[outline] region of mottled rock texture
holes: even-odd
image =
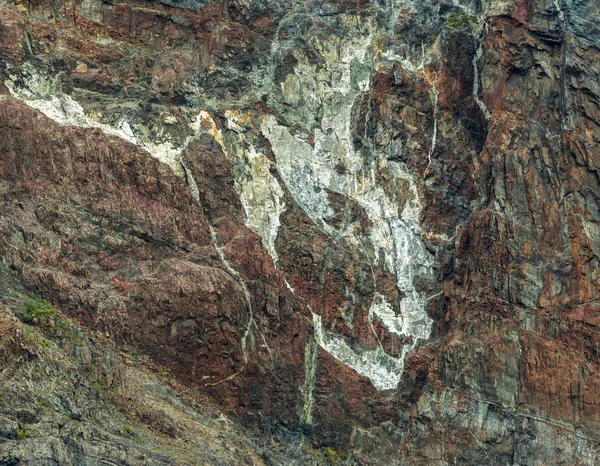
[[[51,415],[44,424],[6,396],[0,400],[0,464],[144,464],[429,464],[592,465],[600,463],[600,275],[600,8],[596,0],[197,0],[105,0],[5,1],[0,2],[0,260],[2,335],[14,343],[2,346],[4,373],[24,382],[19,396],[45,402],[44,413],[72,412],[67,431]],[[27,292],[51,302],[61,317],[78,329],[78,345],[111,362],[101,367],[125,371],[111,344],[171,375],[175,388],[200,405],[210,397],[237,425],[224,430],[224,445],[237,445],[237,453],[227,456],[222,447],[205,452],[219,426],[209,423],[206,431],[182,424],[182,414],[149,415],[139,406],[130,413],[151,434],[183,438],[175,450],[164,447],[164,438],[142,450],[122,429],[128,381],[141,378],[90,371],[88,358],[73,350],[72,333],[56,335],[54,324],[27,314]],[[62,406],[34,374],[43,370],[69,393],[76,391],[62,371],[107,381],[116,393],[105,399],[84,393],[68,395]],[[72,366],[63,370],[54,357],[24,357],[23,331],[44,333]],[[86,430],[74,441],[74,429],[105,419],[97,432]],[[134,399],[158,385],[136,383]]]

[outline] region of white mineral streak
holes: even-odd
[[[345,338],[327,331],[323,328],[321,316],[313,313],[313,323],[315,335],[318,344],[325,350],[341,362],[354,370],[361,375],[369,378],[374,387],[379,390],[387,390],[396,388],[402,374],[404,367],[404,359],[409,350],[406,345],[402,350],[402,354],[397,359],[390,356],[379,346],[373,350],[367,350],[363,349],[359,351],[354,349],[349,346]]]
[[[437,139],[437,127],[438,105],[438,94],[437,89],[435,86],[435,81],[430,81],[432,88],[432,92],[434,97],[433,102],[434,100],[434,110],[433,117],[434,123],[433,132],[432,136],[430,149],[428,153],[428,165],[425,171],[426,174],[430,167],[432,160],[432,156],[435,151]]]
[[[473,79],[473,98],[481,110],[484,115],[485,119],[489,121],[491,117],[489,110],[483,101],[479,98],[480,88],[480,81],[478,64],[482,57],[483,51],[483,47],[481,39],[478,39],[478,47],[472,61],[473,67],[474,78]]]
[[[247,348],[247,342],[249,337],[252,337],[251,330],[252,326],[255,325],[251,296],[247,286],[240,274],[235,269],[228,260],[223,251],[223,247],[219,246],[216,232],[212,225],[209,225],[212,241],[223,265],[227,271],[239,284],[243,291],[248,308],[249,315],[247,324],[241,339],[241,350],[244,366],[248,363]]]
[[[270,173],[271,162],[263,155],[256,152],[255,148],[251,146],[245,153],[251,173],[251,178],[237,189],[246,215],[245,224],[261,236],[263,244],[271,256],[276,265],[278,260],[275,244],[280,224],[280,217],[285,209],[285,205],[283,201],[283,191],[278,181]]]
[[[200,203],[200,199],[199,190],[195,179],[192,172],[188,168],[185,164],[183,160],[181,160],[181,166],[183,167],[187,184],[189,188],[191,194],[194,200],[198,203]]]
[[[289,290],[293,293],[295,293],[294,289],[285,278],[284,280],[286,285]]]
[[[96,121],[85,114],[83,107],[76,101],[68,95],[58,92],[56,81],[31,71],[26,87],[16,87],[10,77],[4,82],[11,95],[33,108],[41,112],[49,118],[62,125],[89,128],[98,128],[107,134],[121,138],[142,148],[155,158],[166,164],[179,176],[183,176],[184,172],[180,162],[183,147],[177,147],[168,142],[157,143],[137,138],[127,121],[121,121],[117,127]]]
[[[473,72],[473,83],[472,96],[484,115],[485,119],[488,121],[492,118],[489,110],[485,104],[480,98],[481,87],[479,67],[479,63],[483,54],[483,44],[481,39],[483,34],[483,30],[486,25],[482,18],[486,16],[498,16],[506,13],[507,8],[512,8],[511,2],[503,2],[497,1],[495,2],[486,2],[483,8],[489,12],[481,17],[478,31],[474,37],[478,45],[478,47],[472,60]],[[463,5],[458,0],[454,0],[452,4],[462,10],[466,15],[476,15],[477,11],[473,7],[473,5]]]
[[[314,393],[316,382],[316,372],[318,360],[318,346],[314,339],[309,339],[306,344],[304,358],[304,378],[299,390],[303,401],[300,408],[300,420],[301,424],[310,425],[313,423],[313,409],[315,401]]]
[[[560,4],[560,1],[558,0],[553,0],[553,3],[554,5],[560,20],[561,20],[564,24],[565,20],[564,12]]]
[[[235,180],[235,186],[245,212],[245,225],[261,236],[263,245],[272,258],[275,265],[279,262],[275,246],[275,242],[280,225],[280,218],[285,209],[284,192],[276,177],[270,172],[275,170],[275,164],[246,140],[246,125],[250,117],[228,109],[225,113],[227,120],[228,142],[231,146],[230,151],[226,150],[221,132],[217,130],[211,117],[210,123],[203,125],[213,127],[210,132],[220,144],[226,154],[232,158],[232,163]]]
[[[372,302],[369,312],[369,322],[372,322],[374,316],[378,317],[385,328],[390,332],[400,336],[405,335],[407,331],[404,327],[404,320],[401,314],[397,316],[394,311],[392,306],[386,301],[385,297],[379,294],[376,294]]]
[[[250,292],[243,278],[228,260],[224,252],[222,246],[219,246],[217,233],[213,226],[209,224],[212,242],[218,254],[222,264],[230,275],[235,279],[242,289],[247,304],[248,312],[248,320],[240,342],[241,351],[244,367],[248,364],[248,338],[254,343],[254,336],[251,332],[253,325],[256,326]],[[200,111],[195,120],[190,126],[197,136],[201,132],[206,132],[210,134],[220,146],[224,154],[229,156],[225,148],[221,132],[217,127],[211,115],[205,111]],[[195,180],[191,171],[186,166],[182,159],[181,166],[183,167],[189,188],[195,200],[199,203],[199,191]],[[263,335],[261,335],[266,348],[271,356],[271,360],[273,360],[271,351]],[[237,372],[223,380],[229,380],[241,372]]]
[[[137,138],[127,121],[122,121],[117,128],[94,120],[87,115],[82,106],[68,95],[57,91],[58,87],[56,80],[36,73],[29,66],[24,69],[30,77],[26,87],[16,87],[10,77],[4,82],[11,94],[29,106],[43,113],[51,119],[62,125],[101,129],[105,133],[121,138],[146,150],[150,155],[169,166],[176,175],[185,177],[194,200],[199,203],[199,189],[191,171],[187,167],[181,157],[182,152],[189,142],[189,137],[180,148],[168,142],[157,143]],[[227,260],[222,247],[218,244],[216,231],[210,226],[211,238],[222,263],[231,276],[241,285],[248,308],[248,321],[241,339],[241,350],[244,366],[248,361],[248,340],[253,338],[251,330],[255,324],[250,293],[242,277]],[[221,133],[217,128],[211,115],[202,110],[190,127],[196,132],[205,131],[212,135],[227,156]],[[279,213],[275,216],[274,227],[269,225],[269,231],[274,241],[279,223],[279,215],[283,207],[277,203],[275,208]],[[261,225],[260,212],[250,217],[254,223]],[[280,200],[283,194],[277,183],[279,196],[275,199]],[[255,174],[258,181],[264,174],[260,171]],[[253,192],[247,196],[252,200]],[[275,252],[271,242],[269,247]],[[236,373],[229,377],[235,377]]]
[[[330,333],[324,329],[320,316],[313,314],[316,339],[320,346],[340,361],[364,376],[369,377],[375,387],[382,390],[396,388],[402,373],[406,354],[422,339],[429,338],[432,322],[425,312],[426,298],[417,292],[413,284],[413,278],[417,271],[426,271],[431,266],[432,260],[421,239],[419,221],[421,206],[414,177],[403,164],[388,161],[384,154],[376,154],[376,161],[369,162],[354,150],[352,130],[352,112],[356,99],[369,89],[372,66],[368,62],[373,33],[342,42],[333,40],[319,44],[322,55],[327,61],[316,66],[297,53],[298,65],[282,85],[282,92],[291,111],[309,127],[315,122],[312,144],[301,132],[292,133],[272,116],[265,116],[261,130],[270,143],[277,160],[277,168],[281,177],[295,199],[311,219],[327,233],[357,245],[361,242],[353,230],[337,231],[327,222],[334,214],[328,200],[327,190],[342,194],[355,201],[363,207],[373,225],[370,238],[375,254],[371,263],[378,264],[381,258],[389,271],[395,274],[398,287],[404,294],[397,317],[390,305],[380,295],[375,295],[370,317],[377,316],[388,330],[401,336],[412,337],[412,342],[402,348],[400,358],[389,356],[380,345],[375,350],[356,349],[348,344],[344,337]],[[396,178],[404,180],[409,186],[409,192],[401,210],[395,199],[391,199],[377,182],[374,175],[378,168],[384,168]]]
[[[61,125],[100,129],[106,133],[123,139],[144,149],[151,155],[169,166],[178,176],[185,176],[192,195],[196,202],[199,202],[199,191],[195,180],[191,172],[185,165],[181,157],[181,153],[187,144],[188,140],[180,147],[176,147],[167,142],[159,143],[141,140],[135,136],[128,122],[122,121],[118,127],[111,126],[94,120],[85,114],[83,107],[68,95],[61,93],[56,93],[57,86],[52,80],[30,72],[30,80],[25,88],[16,88],[10,78],[5,82],[11,94],[31,107],[41,112]],[[254,323],[253,312],[249,290],[239,274],[228,261],[222,249],[218,244],[215,230],[210,227],[212,241],[226,270],[237,280],[243,290],[248,307],[249,315],[248,322],[241,339],[241,348],[244,364],[247,364],[247,342],[251,335],[251,328]],[[223,139],[212,118],[207,112],[200,112],[195,122],[191,124],[192,129],[198,132],[202,130],[209,132],[221,146],[226,154]]]

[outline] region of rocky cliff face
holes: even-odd
[[[102,464],[102,460],[132,464],[261,464],[598,464],[600,460],[600,305],[597,295],[600,290],[600,8],[595,0],[421,0],[149,0],[0,2],[0,267],[3,333],[13,343],[2,348],[6,372],[23,388],[1,400],[0,464]],[[66,395],[73,412],[66,432],[60,423],[59,389],[45,390],[36,371],[43,371],[68,393],[77,393],[65,370],[92,385],[99,379],[108,387],[98,395]],[[240,425],[225,428],[204,419],[202,430],[182,418],[201,419],[197,406],[214,403]],[[77,331],[56,333],[55,322],[33,304],[43,303]],[[238,451],[232,457],[219,449],[203,454],[218,434]],[[27,396],[43,406],[46,417],[22,415]],[[138,382],[153,370],[170,374],[169,390],[159,382]],[[123,426],[124,412],[149,433],[136,437]],[[73,345],[110,362],[99,372]],[[53,356],[16,338],[30,331]],[[151,405],[128,409],[126,399],[151,397]],[[103,417],[101,430],[83,428]]]

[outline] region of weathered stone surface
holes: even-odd
[[[90,332],[97,332],[164,367],[188,390],[210,395],[227,413],[275,438],[338,449],[356,464],[597,464],[600,439],[598,348],[600,223],[600,12],[594,0],[424,1],[83,1],[67,2],[3,2],[0,11],[0,255],[13,280],[51,302]],[[36,418],[16,409],[3,412],[0,430],[28,457],[70,461],[65,450],[14,438],[13,418]],[[290,456],[300,464],[340,464],[335,449],[318,456]],[[176,437],[182,430],[160,416],[141,416],[154,429]],[[66,410],[74,421],[87,416],[76,401]],[[89,366],[90,352],[79,347],[76,358]],[[262,454],[281,465],[280,448]]]

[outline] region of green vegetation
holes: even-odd
[[[31,294],[30,294],[25,304],[26,313],[21,320],[25,323],[30,324],[36,319],[43,319],[57,315],[57,309],[48,301]]]
[[[312,455],[316,461],[320,464],[326,464],[330,466],[341,466],[347,463],[348,455],[339,452],[335,449],[331,447],[327,447],[322,450],[313,450]]]
[[[345,463],[347,459],[347,455],[338,453],[336,450],[328,446],[325,450],[325,457],[332,466],[339,466]]]
[[[23,438],[28,438],[34,436],[38,436],[41,434],[35,429],[19,429],[18,432],[18,438],[22,439]]]
[[[447,20],[447,24],[448,28],[452,31],[462,31],[468,29],[471,25],[475,25],[478,21],[478,17],[474,15],[469,15],[462,13],[452,13]]]

